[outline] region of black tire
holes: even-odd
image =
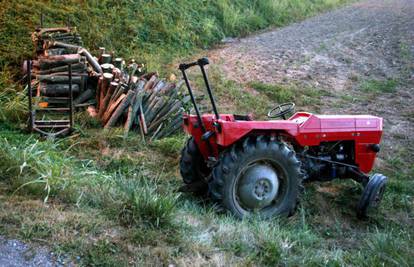
[[[202,156],[192,136],[191,138],[188,139],[186,144],[181,153],[180,164],[180,171],[183,181],[186,185],[197,183],[204,182],[206,178],[211,172],[206,165]]]
[[[382,199],[386,186],[387,181],[387,177],[378,173],[374,173],[370,178],[368,182],[365,186],[357,207],[357,217],[360,219],[364,219],[368,217],[370,213],[372,213],[374,209],[378,207]]]
[[[222,154],[218,163],[213,170],[213,178],[209,183],[209,190],[212,198],[220,203],[234,215],[239,218],[249,217],[256,214],[263,218],[270,218],[276,216],[288,216],[293,213],[297,204],[301,186],[302,178],[300,167],[300,162],[296,157],[295,152],[283,143],[275,140],[271,140],[268,136],[260,136],[256,137],[247,137],[242,143],[238,143]],[[277,175],[277,187],[276,194],[268,197],[272,200],[268,206],[260,207],[260,209],[251,209],[243,207],[240,198],[240,188],[244,188],[247,179],[249,186],[259,183],[264,178],[250,178],[250,170],[258,166],[269,166]],[[253,187],[247,187],[253,189],[249,194],[257,194],[257,186]],[[242,185],[238,185],[238,180],[244,179]],[[253,179],[255,182],[249,182]]]

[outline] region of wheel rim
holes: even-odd
[[[261,161],[256,161],[249,164],[239,173],[234,190],[234,197],[237,206],[245,212],[262,211],[271,207],[277,206],[278,198],[282,195],[283,187],[283,175],[271,161],[265,160],[259,160]]]

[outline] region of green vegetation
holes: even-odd
[[[244,114],[253,113],[255,118],[262,119],[266,118],[267,111],[276,105],[288,102],[295,102],[298,109],[305,109],[309,111],[318,111],[320,108],[322,97],[331,95],[328,91],[312,87],[305,87],[294,84],[267,84],[256,81],[243,85],[225,78],[222,73],[219,67],[215,66],[210,66],[208,72],[209,77],[220,112],[227,113],[231,113]],[[207,94],[202,76],[198,73],[189,76],[195,85],[195,89],[199,96],[203,99],[202,106],[209,110],[211,109],[211,105],[208,100]]]
[[[146,63],[150,70],[156,69],[163,74],[176,70],[172,64],[177,58],[182,58],[199,50],[211,47],[227,36],[242,36],[260,29],[273,26],[282,26],[345,3],[350,0],[318,0],[314,1],[292,0],[277,1],[271,0],[239,0],[235,1],[223,0],[205,1],[201,0],[181,1],[166,0],[146,1],[129,1],[125,0],[115,1],[54,1],[50,2],[18,0],[3,2],[0,8],[0,107],[0,122],[14,124],[21,121],[26,117],[23,111],[26,104],[22,87],[15,83],[21,76],[19,72],[23,60],[32,57],[33,51],[30,34],[40,23],[41,12],[45,14],[44,26],[65,25],[67,21],[78,28],[87,48],[95,51],[102,46],[127,59],[133,58]]]
[[[23,87],[17,84],[19,64],[33,53],[29,34],[38,23],[41,11],[46,14],[46,25],[65,23],[66,18],[78,26],[86,46],[94,50],[101,45],[114,50],[125,58],[133,57],[147,62],[150,69],[162,67],[161,73],[172,70],[171,62],[186,55],[214,45],[227,36],[241,36],[266,27],[283,25],[348,1],[342,0],[284,1],[213,0],[165,1],[25,1],[19,0],[2,3],[0,13],[0,234],[50,246],[57,256],[65,256],[82,266],[174,265],[305,266],[379,266],[414,266],[413,188],[414,184],[411,178],[414,174],[410,148],[400,148],[392,155],[386,155],[379,170],[390,177],[384,201],[378,213],[366,221],[356,220],[354,209],[361,192],[360,186],[351,181],[337,181],[330,183],[308,185],[295,215],[286,219],[263,221],[256,219],[239,221],[223,213],[212,203],[177,191],[181,184],[177,161],[186,136],[181,135],[145,144],[136,134],[124,139],[122,129],[103,131],[98,122],[81,113],[76,114],[77,134],[59,141],[45,140],[22,132],[26,116],[26,101]],[[226,80],[218,69],[211,66],[209,70],[221,111],[245,113],[253,111],[262,119],[269,108],[278,103],[293,101],[301,107],[317,110],[322,103],[322,97],[329,95],[326,91],[292,84],[276,85],[255,82],[245,85]],[[378,93],[395,91],[398,83],[389,81],[368,81],[361,84],[362,91]],[[202,89],[202,77],[194,75],[196,88]]]
[[[215,265],[217,260],[224,265],[302,266],[306,265],[319,266],[334,265],[376,266],[384,262],[388,265],[412,266],[414,255],[411,248],[414,243],[412,222],[413,210],[412,205],[414,169],[406,159],[411,152],[406,148],[387,158],[380,171],[391,177],[380,211],[367,221],[356,220],[354,208],[361,193],[361,187],[352,181],[336,181],[329,183],[316,183],[308,185],[295,216],[286,219],[263,221],[256,219],[240,221],[219,212],[213,204],[186,194],[180,195],[177,191],[181,183],[176,166],[184,136],[179,136],[158,141],[148,146],[135,137],[124,139],[121,131],[104,133],[90,128],[79,136],[67,138],[58,142],[40,141],[16,131],[3,129],[0,134],[0,174],[0,234],[48,244],[55,244],[53,250],[59,255],[66,255],[76,262],[79,255],[81,264],[96,266],[117,266],[132,263],[139,265],[163,265],[172,263],[195,262]],[[42,200],[49,195],[48,205],[43,205]],[[45,168],[46,164],[51,168],[48,173]]]
[[[263,93],[269,97],[271,99],[279,103],[283,103],[291,101],[294,99],[294,89],[287,87],[279,85],[274,85],[266,84],[259,82],[251,82],[249,85],[257,91]]]
[[[360,90],[366,93],[392,93],[396,91],[396,87],[398,86],[398,81],[394,79],[389,79],[385,80],[369,80],[363,81],[360,85]]]
[[[203,0],[179,1],[166,0],[144,1],[68,1],[62,2],[58,1],[50,2],[17,0],[3,3],[0,9],[0,66],[12,64],[18,64],[32,53],[32,49],[29,33],[39,24],[41,12],[45,14],[45,25],[66,24],[67,20],[72,24],[78,26],[79,31],[84,38],[86,46],[93,49],[103,46],[114,50],[125,57],[139,57],[149,62],[151,67],[163,63],[169,63],[178,55],[182,55],[197,48],[206,48],[220,41],[223,37],[245,35],[254,31],[271,26],[281,26],[301,19],[327,9],[335,7],[349,1],[343,0],[318,0],[314,1],[292,0],[277,1],[267,0],[256,1],[242,0],[231,1],[227,0],[201,1]]]
[[[331,94],[327,91],[320,89],[311,87],[301,86],[294,84],[282,85],[284,84],[265,84],[260,82],[254,81],[256,82],[250,82],[248,86],[256,90],[256,91],[266,95],[271,103],[276,104],[280,104],[288,102],[294,102],[301,108],[306,107],[311,110],[318,110],[323,96],[330,96]]]

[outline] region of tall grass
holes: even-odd
[[[16,83],[12,80],[13,76],[12,75],[13,73],[10,68],[3,67],[0,71],[0,123],[14,123],[22,121],[27,117],[27,106],[28,102],[26,96],[25,91],[20,84]]]
[[[45,203],[52,196],[56,199],[60,199],[62,202],[99,207],[106,210],[108,214],[117,216],[121,224],[132,226],[140,224],[147,224],[153,227],[167,226],[172,224],[172,215],[175,210],[177,195],[173,195],[169,192],[162,192],[158,189],[157,182],[144,176],[144,173],[139,172],[134,176],[128,177],[118,172],[106,172],[98,169],[95,163],[90,160],[80,160],[71,155],[70,147],[64,145],[65,139],[59,142],[45,141],[41,142],[32,137],[27,138],[23,135],[10,131],[8,135],[3,132],[0,136],[0,182],[7,184],[7,188],[14,194],[24,193],[43,197]]]

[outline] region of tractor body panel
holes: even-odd
[[[206,130],[216,132],[209,140],[210,144],[210,149],[207,145],[207,142],[202,140],[202,131],[195,115],[184,115],[184,130],[189,134],[193,136],[199,148],[205,159],[212,157],[218,157],[219,153],[248,135],[266,133],[272,135],[280,135],[295,143],[301,147],[310,146],[319,146],[321,142],[342,141],[354,141],[355,147],[355,163],[363,173],[367,173],[372,169],[376,156],[376,152],[372,149],[372,145],[380,143],[382,132],[382,118],[368,115],[318,115],[302,112],[298,112],[287,120],[252,121],[246,120],[236,120],[234,115],[228,114],[221,114],[218,121],[213,114],[208,114],[202,115],[202,120]]]

